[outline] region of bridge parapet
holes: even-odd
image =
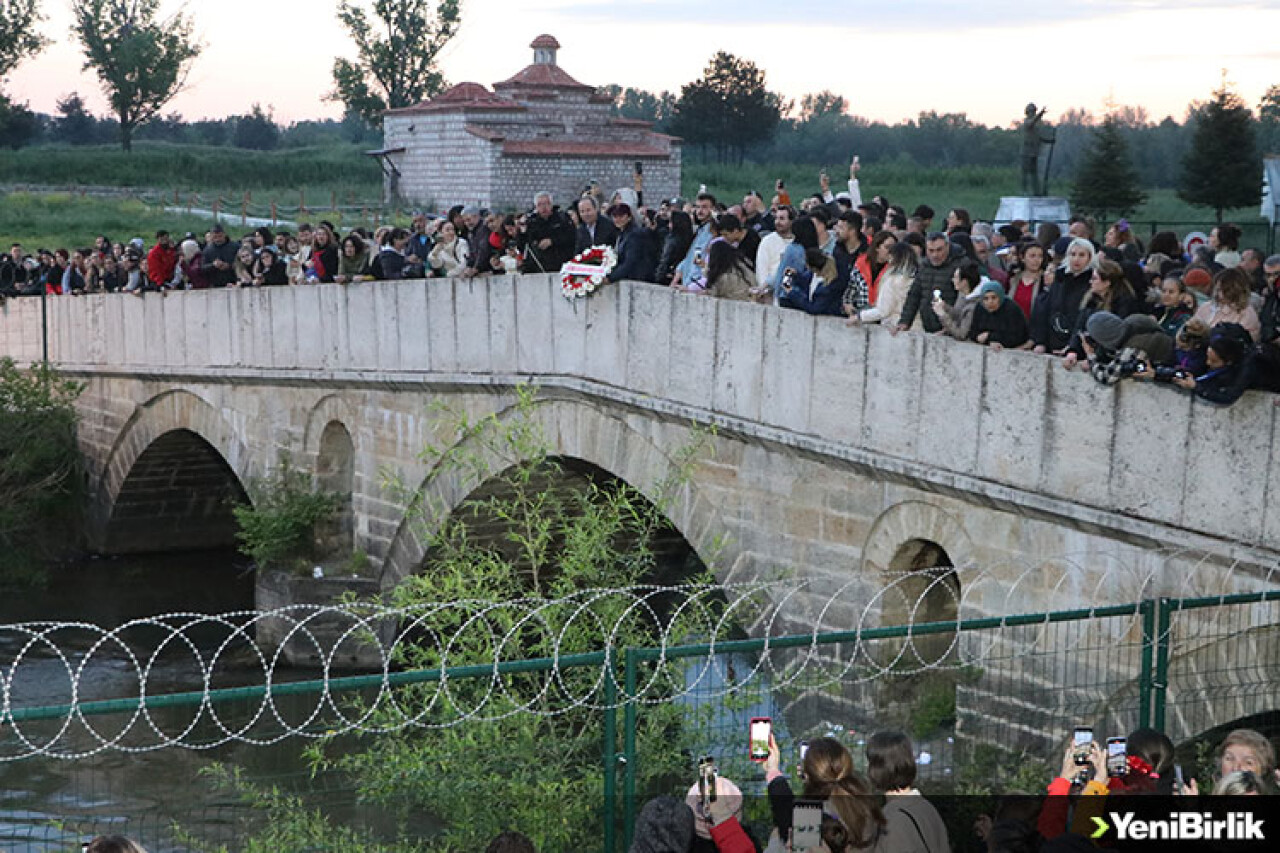
[[[184,292],[140,299],[117,295],[48,299],[50,360],[73,372],[228,381],[236,377],[294,381],[343,379],[507,384],[525,379],[582,390],[675,415],[695,414],[739,435],[782,439],[803,453],[837,456],[885,475],[1053,515],[1070,504],[1080,525],[1123,530],[1158,541],[1170,529],[1254,548],[1280,549],[1280,506],[1268,499],[1280,483],[1275,398],[1251,392],[1229,409],[1216,408],[1174,390],[1131,382],[1110,388],[1034,354],[987,349],[939,337],[846,327],[840,320],[744,303],[686,296],[655,286],[627,282],[574,305],[561,298],[552,276]],[[41,355],[40,301],[14,298],[0,314],[0,352],[28,362]]]

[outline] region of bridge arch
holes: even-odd
[[[226,545],[234,540],[228,500],[246,498],[244,484],[253,471],[251,454],[230,423],[208,401],[183,389],[158,394],[137,407],[114,441],[97,482],[92,485],[91,538],[103,552],[182,550]]]
[[[498,422],[505,425],[516,417],[528,417],[532,426],[540,430],[550,456],[580,461],[637,489],[647,499],[658,502],[663,484],[679,474],[679,465],[663,448],[684,446],[695,437],[689,428],[668,424],[655,427],[652,422],[632,422],[583,401],[570,398],[539,398],[528,411],[511,405],[494,414]],[[490,477],[523,460],[498,458],[480,437],[472,433],[452,448],[477,455],[483,475],[433,467],[414,490],[412,502],[426,509],[420,522],[411,514],[402,520],[393,538],[383,565],[382,588],[393,587],[417,569],[426,553],[420,535],[434,531],[434,518],[446,518]],[[712,503],[700,494],[695,477],[683,482],[666,503],[666,518],[705,564],[714,568],[722,544],[717,532],[724,528]],[[641,433],[641,424],[651,432]]]

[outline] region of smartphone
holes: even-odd
[[[1145,373],[1147,368],[1145,363],[1139,362],[1135,368],[1135,373]]]
[[[1182,795],[1185,790],[1185,783],[1181,766],[1176,763],[1174,767],[1175,775],[1174,795]]]
[[[933,289],[933,297],[935,301],[941,300],[942,296],[942,291],[939,289]]]
[[[809,745],[807,740],[803,740],[799,742],[798,747],[799,760],[802,764],[807,755]]]
[[[643,161],[634,161],[634,173],[639,175],[643,174]]]
[[[853,158],[853,163],[856,165],[860,165],[860,156],[855,154]]]
[[[1121,777],[1127,775],[1127,762],[1126,739],[1122,737],[1111,737],[1107,741],[1106,765],[1108,777]]]
[[[1072,740],[1074,761],[1077,766],[1087,766],[1090,762],[1090,748],[1094,741],[1093,728],[1085,727],[1076,727],[1074,731]]]
[[[796,851],[806,851],[816,847],[822,842],[821,833],[823,811],[822,802],[800,800],[793,804],[791,850]]]
[[[769,755],[769,743],[771,731],[771,718],[765,717],[758,717],[750,719],[749,730],[749,756],[752,761],[765,761]]]
[[[698,779],[700,797],[704,806],[716,801],[716,769],[713,756],[707,754],[699,762],[699,774]]]

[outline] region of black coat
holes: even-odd
[[[557,208],[553,208],[551,215],[545,218],[535,214],[530,217],[520,245],[525,252],[525,260],[520,271],[524,273],[555,272],[575,254],[576,232],[570,219]],[[550,239],[551,245],[544,249],[536,245],[545,239]]]
[[[1092,270],[1088,268],[1072,276],[1063,269],[1057,271],[1054,283],[1046,295],[1045,309],[1036,319],[1036,327],[1032,330],[1034,342],[1052,352],[1066,348],[1080,324],[1079,319],[1084,298],[1089,289]]]
[[[585,224],[579,224],[576,234],[575,254],[579,254],[596,245],[616,246],[619,236],[618,230],[609,217],[599,215],[595,224],[595,233],[593,238]]]
[[[692,243],[692,236],[682,237],[673,231],[669,231],[663,241],[656,272],[654,280],[660,284],[670,284],[677,266],[684,260]]]
[[[1028,329],[1025,315],[1012,300],[1005,298],[996,312],[990,312],[980,304],[974,310],[973,318],[970,326],[969,339],[975,342],[983,332],[989,333],[985,344],[997,343],[1006,348],[1016,348],[1028,341]]]
[[[656,265],[656,260],[653,241],[649,232],[632,221],[619,236],[617,240],[617,251],[618,261],[613,271],[609,274],[608,279],[613,282],[625,280],[653,282]]]
[[[239,248],[239,244],[228,239],[220,245],[211,240],[205,246],[202,253],[203,268],[207,274],[210,287],[223,287],[236,281],[234,266]],[[227,265],[224,269],[218,269],[215,265],[215,261],[221,260]]]

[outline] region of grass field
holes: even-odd
[[[161,208],[130,199],[108,199],[66,194],[49,194],[9,193],[0,197],[0,250],[6,251],[11,243],[20,242],[29,251],[42,247],[51,249],[64,248],[71,250],[92,245],[95,237],[101,233],[114,241],[125,242],[134,237],[141,237],[150,245],[157,229],[169,230],[177,240],[188,231],[203,235],[212,223],[212,219],[178,213],[168,213]],[[228,232],[234,237],[251,230],[240,226],[238,215],[225,217]],[[314,211],[311,220],[326,219],[342,226],[342,213]]]
[[[138,143],[130,155],[113,146],[44,146],[0,154],[0,185],[23,184],[130,188],[151,203],[64,195],[37,197],[16,192],[0,198],[0,242],[72,247],[102,232],[113,238],[150,237],[159,226],[178,232],[206,229],[209,220],[165,213],[157,208],[161,200],[173,204],[175,192],[180,205],[210,206],[220,196],[227,221],[236,227],[243,194],[250,193],[250,215],[266,215],[274,201],[282,219],[295,218],[299,199],[305,199],[309,219],[341,219],[340,215],[320,212],[332,204],[372,205],[381,193],[381,175],[376,163],[356,145],[266,152],[158,143]],[[867,163],[861,172],[862,195],[882,194],[909,209],[926,202],[942,214],[947,207],[962,206],[981,219],[994,216],[1002,195],[1019,195],[1019,178],[1015,169],[968,167],[949,169],[907,168],[899,164]],[[736,201],[753,188],[770,197],[775,180],[781,176],[796,201],[817,190],[820,165],[748,163],[741,167],[687,161],[683,166],[683,195],[692,196],[703,183],[722,200]],[[1213,211],[1188,206],[1170,189],[1152,189],[1146,204],[1131,218],[1139,234],[1153,233],[1153,224],[1181,232],[1212,227]],[[1226,213],[1245,230],[1244,245],[1268,246],[1267,225],[1254,207]],[[847,164],[828,164],[833,190],[840,191],[847,176]],[[1056,176],[1052,192],[1069,195],[1068,180]],[[347,225],[360,215],[350,210]]]
[[[20,184],[65,187],[85,186],[130,188],[168,197],[176,191],[184,204],[194,192],[199,194],[202,205],[219,196],[238,202],[246,191],[251,192],[256,206],[266,206],[272,201],[295,208],[302,192],[310,209],[329,205],[335,193],[340,204],[370,202],[382,197],[382,177],[378,164],[357,146],[337,146],[262,152],[231,148],[139,142],[130,155],[113,146],[38,146],[0,154],[0,185]]]

